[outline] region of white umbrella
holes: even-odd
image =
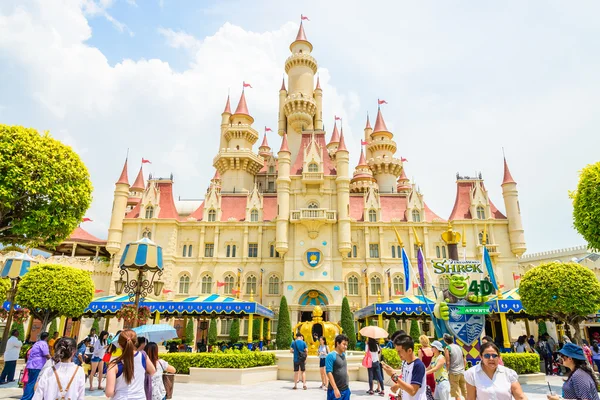
[[[167,340],[172,339],[177,337],[177,333],[174,327],[170,325],[166,324],[155,324],[153,325],[145,325],[131,329],[136,333],[138,337],[144,337],[150,342],[161,343]],[[119,335],[114,337],[113,341],[118,343],[118,339]]]

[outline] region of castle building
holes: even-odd
[[[163,278],[168,300],[213,293],[233,294],[248,300],[251,296],[266,306],[278,306],[281,296],[286,295],[293,323],[309,319],[314,304],[324,304],[325,319],[340,320],[342,299],[346,296],[354,309],[379,301],[405,297],[401,250],[404,245],[415,266],[418,245],[422,245],[426,260],[449,258],[448,247],[442,238],[450,223],[463,236],[461,254],[468,259],[481,259],[484,233],[500,281],[507,289],[513,286],[511,273],[516,270],[519,257],[526,249],[516,186],[505,160],[502,190],[506,213],[502,213],[491,200],[482,177],[457,176],[457,191],[453,210],[448,218],[441,217],[428,207],[423,193],[408,179],[402,159],[397,157],[398,142],[386,125],[382,109],[377,110],[374,128],[367,117],[364,133],[365,147],[356,166],[351,166],[343,128],[334,122],[332,133],[324,131],[323,120],[322,106],[324,93],[316,76],[318,66],[302,23],[283,66],[288,78],[279,89],[279,113],[277,131],[281,139],[271,147],[265,135],[256,152],[255,145],[260,138],[243,90],[233,113],[228,96],[221,118],[219,147],[213,160],[215,174],[202,201],[175,200],[173,194],[174,178],[149,177],[146,181],[141,168],[133,185],[129,184],[127,160],[116,184],[106,250],[112,255],[113,281],[118,279],[118,261],[127,243],[147,237],[163,247],[165,271]],[[447,285],[447,276],[435,276],[436,284],[443,288]]]

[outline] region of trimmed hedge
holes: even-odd
[[[229,349],[224,352],[198,353],[163,353],[159,354],[160,358],[166,361],[176,369],[178,374],[189,374],[189,367],[202,368],[234,368],[236,369],[275,365],[276,358],[274,353],[255,351],[254,352],[245,348],[240,350]]]
[[[401,361],[397,352],[395,348],[390,349],[388,348],[383,348],[382,351],[383,357],[385,362],[393,368],[396,369],[400,369],[401,365]],[[415,343],[414,347],[414,351],[415,355],[416,355],[421,347],[419,343]]]
[[[538,373],[540,372],[540,358],[538,354],[532,353],[503,353],[502,358],[505,366],[515,371],[519,374]]]

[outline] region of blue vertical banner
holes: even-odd
[[[408,293],[410,287],[411,281],[411,276],[410,272],[412,268],[408,257],[404,248],[402,248],[402,260],[404,269],[405,281],[405,293]]]
[[[498,290],[498,286],[496,281],[492,264],[491,259],[486,247],[484,245],[483,250],[483,263],[486,267],[488,275],[489,275],[490,281],[496,291]]]
[[[417,255],[418,268],[419,278],[421,288],[425,288],[424,264],[424,259],[421,246],[419,249]],[[433,284],[433,282],[430,283]]]

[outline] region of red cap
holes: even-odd
[[[144,189],[145,187],[143,173],[143,169],[141,166],[140,169],[136,179],[134,183],[131,187],[131,189],[145,190]]]
[[[280,90],[281,91],[286,91],[285,83],[285,79],[283,77],[282,79],[282,84]]]
[[[343,133],[343,129],[340,136],[340,140],[337,151],[343,151],[348,152],[347,148],[346,147]]]
[[[337,125],[334,121],[334,128],[331,139],[329,143],[339,143],[340,141],[339,133],[337,127]]]
[[[124,164],[123,169],[118,181],[117,180],[116,184],[125,184],[129,185],[128,181],[128,177],[127,166],[128,160],[126,159]]]
[[[381,109],[378,109],[378,112],[375,125],[374,132],[374,133],[379,132],[389,132],[385,123],[382,116]]]
[[[298,41],[308,41],[307,39],[304,31],[302,22],[301,22],[297,36],[295,40]]]
[[[358,164],[358,166],[368,166],[368,165],[365,158],[363,148],[362,150],[362,145],[361,147],[361,152]]]
[[[245,97],[245,93],[243,90],[237,107],[234,115],[241,114],[250,116],[247,106],[247,105]]]
[[[371,127],[368,112],[367,114],[367,119],[365,129],[372,129]]]
[[[506,158],[504,158],[504,175],[502,184],[512,183],[516,183],[513,178],[509,170],[506,160]]]
[[[223,112],[223,113],[227,113],[231,114],[230,100],[230,96],[228,95],[225,108]]]
[[[316,86],[315,90],[322,90],[320,86],[320,80],[318,75],[317,80]]]
[[[290,153],[290,151],[288,147],[287,134],[288,133],[284,133],[280,150],[278,151],[281,152],[286,152]]]
[[[266,134],[265,132],[262,143],[260,147],[269,147],[267,140]]]

